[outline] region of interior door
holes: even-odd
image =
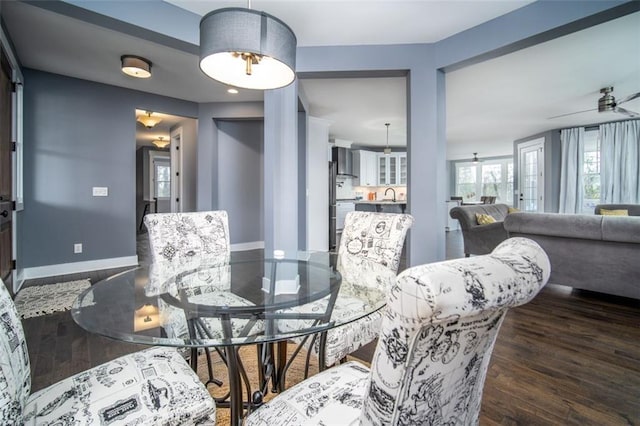
[[[533,141],[524,143],[518,146],[519,168],[519,209],[528,212],[544,212],[544,139],[538,139]]]
[[[13,214],[12,201],[12,190],[13,186],[12,179],[12,142],[11,138],[12,128],[12,101],[11,68],[3,50],[0,59],[1,70],[0,81],[0,276],[12,295],[13,294],[12,265],[13,256],[12,251],[12,218]]]

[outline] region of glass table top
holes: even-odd
[[[320,332],[351,322],[375,312],[384,306],[387,291],[397,275],[384,266],[366,259],[349,255],[339,256],[322,253],[307,253],[294,259],[257,258],[249,260],[236,260],[220,265],[206,258],[195,258],[189,263],[157,263],[136,268],[113,276],[90,287],[77,298],[72,309],[72,316],[79,325],[88,331],[119,340],[143,344],[186,347],[218,347],[271,342]]]

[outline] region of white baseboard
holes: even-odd
[[[230,247],[231,251],[243,251],[259,249],[264,249],[264,241],[255,241],[253,242],[241,243],[233,244],[232,243]]]
[[[23,280],[49,277],[54,276],[63,275],[100,270],[125,267],[138,265],[138,256],[128,256],[126,257],[112,258],[88,261],[50,265],[28,268],[23,269]]]

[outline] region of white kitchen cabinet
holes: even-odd
[[[358,177],[353,180],[353,186],[378,186],[377,177],[377,153],[372,151],[360,150],[355,150],[353,153],[353,173]]]
[[[399,186],[400,185],[407,185],[407,159],[406,152],[397,152],[387,155],[380,153],[378,155],[377,162],[378,168],[377,173],[379,185]]]

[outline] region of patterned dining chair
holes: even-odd
[[[249,306],[254,304],[244,298],[231,292],[229,277],[226,283],[219,279],[214,279],[217,287],[208,292],[213,274],[220,278],[220,271],[230,262],[230,242],[227,211],[221,211],[147,214],[143,219],[148,230],[151,255],[153,261],[150,272],[152,279],[154,271],[163,270],[179,270],[187,268],[196,268],[200,265],[207,266],[200,273],[190,275],[182,284],[181,290],[188,296],[191,303],[199,303],[203,305],[217,305],[228,304]],[[159,299],[159,307],[165,331],[170,338],[182,338],[191,333],[189,324],[183,311]],[[234,332],[258,333],[264,329],[264,322],[247,319],[231,319],[231,327]],[[223,338],[223,328],[219,320],[203,318],[202,323],[211,338]],[[221,382],[213,377],[212,363],[209,349],[205,348],[209,378],[207,385],[211,383],[221,385]],[[197,365],[196,349],[192,349],[190,355],[193,368]],[[151,288],[146,288],[147,295],[154,293]],[[154,280],[150,279],[149,285],[155,285]],[[218,351],[223,360],[224,355]]]
[[[29,356],[23,329],[14,304],[4,284],[0,281],[0,425],[62,424],[122,424],[153,425],[164,424],[215,425],[216,408],[213,400],[197,376],[175,349],[155,347],[127,355],[67,378],[32,394]]]
[[[500,244],[491,254],[412,267],[402,272],[389,293],[378,343],[370,368],[354,361],[327,370],[304,381],[282,393],[248,416],[244,425],[352,424],[371,425],[446,425],[478,425],[482,393],[491,355],[501,324],[508,309],[527,303],[537,295],[549,278],[550,264],[547,256],[536,242],[523,238],[512,238]]]
[[[228,223],[228,216],[226,211],[207,211],[203,212],[169,213],[160,213],[148,214],[143,218],[148,231],[152,262],[192,262],[194,258],[207,258],[214,265],[220,265],[227,264],[230,259],[230,243]]]
[[[365,259],[379,264],[397,274],[406,235],[413,223],[413,217],[407,214],[381,213],[356,211],[347,213],[338,251],[337,270],[347,277],[356,275],[353,270],[359,263],[358,259]],[[378,336],[382,315],[380,310],[364,318],[327,331],[325,336],[319,335],[312,338],[307,338],[304,344],[317,358],[324,349],[325,357],[319,360],[320,370],[334,364],[361,347],[375,340]],[[340,298],[333,308],[332,317],[351,318],[360,311],[362,302],[355,303],[347,298]],[[317,305],[327,302],[323,299],[296,310],[318,311],[323,309]],[[368,277],[368,282],[388,283],[387,279],[376,280],[375,277]],[[300,344],[303,339],[292,339]],[[365,277],[365,271],[360,276]]]

